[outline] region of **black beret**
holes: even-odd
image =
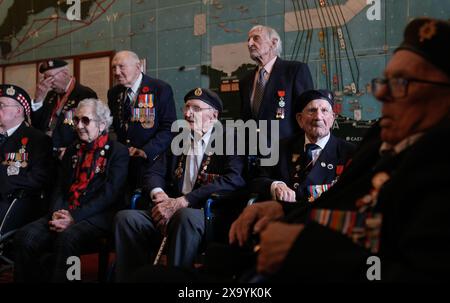
[[[334,102],[334,96],[332,92],[324,89],[320,89],[318,90],[309,90],[302,93],[297,99],[294,106],[295,113],[298,113],[303,111],[303,110],[308,104],[310,102],[317,99],[321,99],[327,101],[333,108]]]
[[[411,21],[404,30],[404,39],[400,46],[394,51],[403,50],[409,50],[419,55],[450,76],[450,61],[449,57],[450,51],[450,22],[448,21],[428,18],[419,18]]]
[[[216,93],[209,89],[205,88],[195,88],[190,91],[185,95],[184,99],[185,103],[189,100],[193,99],[197,99],[202,101],[208,104],[217,110],[221,113],[223,109],[223,105],[222,101],[218,95]]]
[[[67,65],[68,64],[66,61],[59,59],[49,59],[51,60],[47,60],[41,63],[39,70],[40,74],[44,73],[49,70],[62,67]]]
[[[15,100],[20,103],[23,107],[27,116],[30,116],[31,110],[31,99],[27,92],[23,89],[20,87],[10,84],[1,84],[0,87],[0,97],[8,97]]]

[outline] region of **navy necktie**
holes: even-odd
[[[131,88],[127,88],[124,92],[125,97],[124,95],[123,112],[123,120],[128,123],[131,116],[131,97],[130,99]]]
[[[303,166],[306,170],[307,171],[311,170],[311,169],[313,165],[312,163],[313,159],[312,155],[312,151],[320,148],[321,147],[316,144],[309,143],[305,145],[305,154]]]
[[[1,134],[0,132],[0,146],[4,144],[3,143],[7,140],[7,134]]]

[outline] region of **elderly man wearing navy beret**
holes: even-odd
[[[167,250],[168,264],[172,266],[191,267],[197,254],[202,241],[205,227],[202,207],[211,194],[218,191],[233,191],[246,185],[242,175],[244,164],[242,156],[213,151],[213,146],[218,145],[214,138],[223,135],[223,129],[215,127],[223,108],[222,102],[218,95],[209,89],[201,88],[196,88],[187,93],[184,98],[185,104],[183,112],[186,125],[184,141],[187,145],[183,153],[176,155],[172,149],[161,155],[153,166],[149,167],[144,177],[144,187],[153,202],[153,207],[147,211],[133,210],[123,210],[116,217],[115,233],[117,260],[117,273],[116,280],[122,282],[131,277],[130,273],[147,264],[151,264],[151,257],[155,254],[163,233],[167,235]]]
[[[355,148],[352,144],[333,136],[331,132],[335,117],[333,110],[334,98],[332,92],[325,90],[308,90],[298,97],[295,104],[296,120],[303,131],[280,142],[280,159],[275,166],[260,167],[257,177],[251,181],[251,191],[260,194],[260,198],[266,200],[271,199],[280,201],[291,202],[301,201],[306,202],[312,202],[332,186],[343,172],[344,166],[351,156]]]
[[[39,72],[42,76],[42,80],[38,83],[34,99],[31,104],[31,122],[34,127],[43,131],[52,137],[53,146],[56,153],[61,159],[66,148],[77,139],[77,135],[74,129],[74,124],[72,119],[76,108],[79,102],[84,99],[92,98],[97,99],[97,94],[90,88],[82,85],[70,74],[67,61],[59,59],[49,59],[40,64]]]

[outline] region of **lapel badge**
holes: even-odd
[[[330,171],[331,170],[334,168],[333,164],[328,164],[327,167]]]
[[[326,163],[325,162],[321,162],[321,166],[325,168],[326,167]]]

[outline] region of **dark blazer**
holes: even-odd
[[[319,157],[305,179],[300,182],[297,188],[295,189],[293,176],[295,173],[295,162],[293,162],[293,154],[299,155],[299,158],[304,156],[304,151],[305,135],[302,133],[280,141],[280,157],[276,166],[259,167],[258,176],[251,181],[250,187],[252,192],[259,193],[262,199],[271,199],[270,187],[273,181],[282,181],[290,188],[296,191],[296,201],[304,201],[315,195],[310,191],[315,187],[330,184],[336,180],[343,170],[344,166],[351,157],[356,147],[352,144],[347,142],[332,135],[330,137]]]
[[[139,94],[154,94],[153,104],[156,110],[154,124],[151,128],[146,129],[138,122],[129,122],[128,130],[121,126],[121,119],[120,114],[122,110],[124,95],[127,88],[122,85],[118,85],[112,88],[108,92],[108,103],[113,116],[113,127],[119,142],[131,146],[144,150],[150,162],[154,161],[155,157],[167,149],[172,139],[171,126],[176,119],[176,114],[175,103],[171,86],[163,81],[149,77],[143,73],[142,81],[139,90]],[[137,101],[134,108],[139,106]]]
[[[80,199],[81,207],[70,212],[75,221],[87,220],[94,225],[100,228],[107,229],[111,227],[112,222],[115,212],[122,207],[123,195],[124,187],[128,170],[128,166],[129,156],[127,148],[120,143],[109,140],[107,144],[111,147],[106,152],[107,161],[105,171],[96,174],[90,182],[85,192]],[[75,174],[73,160],[77,153],[77,144],[73,144],[67,150],[61,162],[59,182],[55,187],[52,198],[52,202],[51,213],[60,209],[69,209],[68,204],[69,190],[74,180]]]
[[[313,209],[325,209],[351,211],[356,209],[356,201],[370,191],[373,175],[378,171],[386,172],[390,177],[380,189],[374,212],[382,214],[382,222],[379,240],[379,255],[381,262],[381,281],[413,281],[448,280],[450,247],[450,210],[448,184],[450,176],[450,163],[447,159],[450,152],[450,146],[442,144],[442,138],[450,137],[450,124],[448,119],[427,132],[414,144],[395,157],[380,162],[379,149],[381,143],[377,127],[356,152],[350,164],[341,177],[340,181],[313,204]],[[366,274],[369,267],[366,263],[367,257],[374,254],[358,245],[353,243],[350,238],[317,223],[309,222],[301,233],[288,256],[278,277],[314,280],[360,280],[367,281]],[[302,222],[305,213],[300,208],[286,217],[289,222]]]
[[[19,127],[0,147],[0,200],[6,199],[8,195],[16,193],[20,190],[24,190],[30,195],[39,194],[51,184],[53,172],[52,149],[50,138],[39,131],[22,123]],[[19,153],[23,146],[23,140],[27,140],[25,151],[28,155],[28,160],[26,166],[19,169],[18,175],[7,175],[8,165],[5,161],[7,153]]]
[[[66,117],[71,118],[79,102],[84,99],[91,98],[97,99],[97,94],[90,88],[82,85],[76,82],[74,88],[70,94],[64,107],[56,122],[56,126],[52,134],[53,146],[57,148],[62,147],[66,147],[73,143],[76,139],[77,135],[73,127],[71,119],[66,120]],[[32,125],[36,128],[46,132],[48,129],[53,109],[57,105],[58,97],[57,93],[53,91],[50,91],[43,102],[43,106],[38,110],[31,113],[31,117]]]
[[[245,186],[245,182],[242,176],[244,165],[244,156],[228,155],[224,153],[221,155],[213,154],[205,172],[208,175],[200,174],[208,157],[208,147],[203,157],[202,164],[199,168],[197,180],[193,190],[190,193],[186,194],[186,198],[192,208],[201,208],[212,193],[222,191],[233,191]],[[148,168],[144,176],[144,189],[148,192],[157,187],[162,188],[170,197],[178,197],[183,195],[182,190],[185,170],[186,156],[174,156],[170,149],[156,160],[154,165]],[[183,171],[180,175],[175,172],[180,164],[180,160]],[[211,176],[215,180],[206,180]],[[210,147],[212,142],[210,141]]]
[[[279,140],[293,135],[300,129],[296,121],[293,105],[297,97],[305,90],[313,89],[314,85],[310,71],[307,65],[303,63],[294,61],[285,61],[278,57],[275,62],[269,79],[266,84],[262,102],[257,116],[253,117],[251,109],[251,97],[253,90],[253,85],[257,69],[245,76],[240,82],[241,112],[242,119],[245,121],[252,119],[258,120],[268,120],[268,124],[272,120],[278,120],[280,129]],[[283,91],[285,95],[284,97],[285,107],[285,115],[284,119],[277,119],[276,115],[280,100],[279,91]],[[270,127],[267,134],[270,135]]]
[[[52,156],[52,150],[51,139],[39,131],[22,123],[18,129],[0,146],[0,223],[3,222],[2,229],[2,233],[18,228],[31,221],[37,218],[47,211],[48,207],[48,202],[40,198],[42,194],[47,193],[51,184],[54,174]],[[22,197],[11,207],[12,203],[16,197]],[[14,161],[11,161],[11,155],[15,154]],[[28,159],[23,159],[23,154]],[[20,169],[16,167],[20,165]],[[10,163],[7,162],[9,158]]]

